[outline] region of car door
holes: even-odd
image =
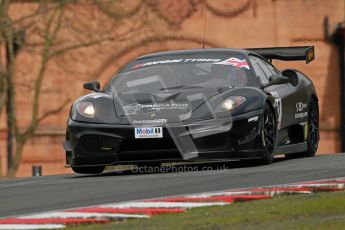
[[[295,94],[295,87],[289,83],[284,84],[272,85],[264,88],[265,92],[273,96],[275,100],[275,105],[277,112],[277,124],[278,130],[282,130],[286,128],[295,123],[295,119],[296,103],[298,102],[298,98]],[[260,57],[256,56],[251,56],[251,60],[255,72],[259,77],[263,86],[269,82],[269,78],[274,75],[282,76],[280,72],[271,64],[267,61]]]

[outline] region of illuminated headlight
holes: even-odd
[[[221,112],[230,111],[244,103],[246,99],[242,96],[231,96],[226,99],[219,105],[217,106],[216,111],[217,112]]]
[[[95,113],[95,109],[93,103],[88,101],[83,101],[85,102],[81,102],[77,107],[77,110],[79,113],[80,114],[87,117],[94,117]]]

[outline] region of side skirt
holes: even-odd
[[[307,151],[308,148],[307,143],[308,142],[302,142],[302,143],[286,145],[284,146],[277,146],[275,149],[274,153],[275,155],[282,154],[289,154],[303,152]]]

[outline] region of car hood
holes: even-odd
[[[199,107],[209,101],[210,99],[219,95],[219,90],[208,88],[198,88],[196,89],[170,90],[150,92],[145,92],[114,94],[114,104],[117,117],[121,119],[121,123],[141,124],[150,123],[161,123],[182,122],[190,120],[195,117],[193,112]],[[208,111],[203,113],[201,116],[199,114],[199,119],[208,119],[212,116],[213,110],[212,105]]]

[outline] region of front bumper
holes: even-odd
[[[257,110],[229,118],[216,119],[196,122],[187,124],[179,123],[161,125],[163,132],[163,138],[136,139],[134,133],[134,128],[141,126],[133,125],[120,125],[96,124],[77,122],[69,119],[68,123],[64,148],[66,152],[66,164],[72,166],[114,165],[114,164],[129,163],[145,161],[182,161],[209,160],[240,159],[257,158],[262,156],[261,148],[260,127],[260,118],[263,110]],[[155,125],[147,125],[151,127]]]

